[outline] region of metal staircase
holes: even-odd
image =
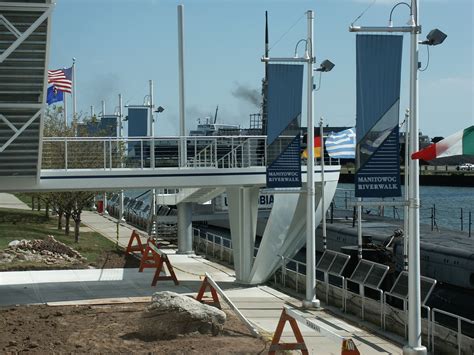
[[[42,131],[41,118],[43,111],[44,93],[46,88],[47,76],[49,19],[53,6],[50,0],[41,0],[19,1],[11,0],[7,2],[0,2],[0,181],[4,181],[16,179],[30,179],[34,182],[39,177]]]

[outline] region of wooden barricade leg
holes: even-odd
[[[198,293],[196,297],[196,300],[206,304],[211,304],[215,306],[220,309],[221,309],[221,307],[219,299],[217,292],[208,281],[207,277],[205,277],[202,283]],[[208,298],[204,298],[204,294],[208,286],[211,292],[212,300]]]
[[[352,339],[343,339],[342,343],[341,354],[342,355],[360,355],[360,353],[358,350],[358,349]]]
[[[145,248],[141,241],[139,234],[134,230],[133,230],[126,249],[126,254],[130,254],[137,251],[141,253],[143,255]],[[137,245],[133,245],[134,240],[138,241],[137,242]]]
[[[275,355],[276,351],[287,350],[300,350],[303,355],[309,355],[307,348],[296,320],[286,314],[285,309],[283,309],[282,313],[273,337],[268,354],[271,355]],[[280,343],[281,337],[285,324],[288,320],[292,329],[297,342],[295,343]]]
[[[151,248],[147,245],[142,255],[140,262],[139,272],[141,272],[146,268],[154,268],[158,266],[159,262],[159,255],[153,252]]]
[[[157,266],[151,286],[156,286],[158,280],[173,280],[175,285],[179,285],[179,283],[175,274],[172,266],[166,254],[163,254],[163,256],[156,254],[158,258]],[[163,270],[163,266],[165,263],[167,267],[170,274],[170,276],[160,276],[161,271]]]

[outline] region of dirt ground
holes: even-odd
[[[215,337],[208,335],[195,334],[171,340],[161,341],[146,339],[137,334],[141,313],[147,305],[142,303],[129,304],[99,305],[89,306],[58,306],[36,305],[0,308],[0,353],[21,353],[25,352],[42,354],[51,353],[101,353],[105,354],[116,353],[193,354],[261,354],[267,352],[269,344],[263,340],[252,337],[247,329],[236,316],[226,310],[228,317],[222,334]]]

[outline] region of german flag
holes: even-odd
[[[319,136],[315,136],[314,139],[314,157],[316,158],[320,158],[321,156],[321,137]],[[301,157],[307,159],[308,157],[308,151],[306,147],[302,152]]]

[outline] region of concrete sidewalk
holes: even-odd
[[[26,210],[30,210],[31,208],[26,204],[20,200],[15,196],[13,194],[7,193],[0,193],[0,208],[9,208]]]
[[[75,270],[7,272],[0,273],[0,306],[41,303],[58,304],[86,304],[91,302],[98,303],[135,302],[147,302],[155,291],[169,290],[183,294],[196,295],[201,283],[200,276],[209,273],[243,314],[266,336],[271,336],[275,330],[284,304],[300,307],[302,301],[267,286],[257,286],[251,287],[235,283],[235,272],[226,266],[215,263],[198,256],[186,255],[176,255],[173,250],[167,249],[168,254],[180,283],[176,287],[172,281],[158,281],[156,288],[151,286],[154,270],[148,269],[141,273],[136,269],[97,269]],[[316,315],[341,336],[352,337],[361,354],[401,354],[402,350],[400,346],[336,317],[325,310],[308,312],[304,312],[308,318]],[[323,336],[314,330],[303,325],[299,324],[307,346],[311,354],[341,354],[341,344]],[[116,240],[116,221],[109,217],[103,217],[93,212],[84,212],[83,222],[91,228],[103,234],[112,240]],[[125,225],[119,225],[119,245],[126,246],[130,237],[132,229]],[[281,340],[288,342],[295,342],[290,328],[287,324]]]

